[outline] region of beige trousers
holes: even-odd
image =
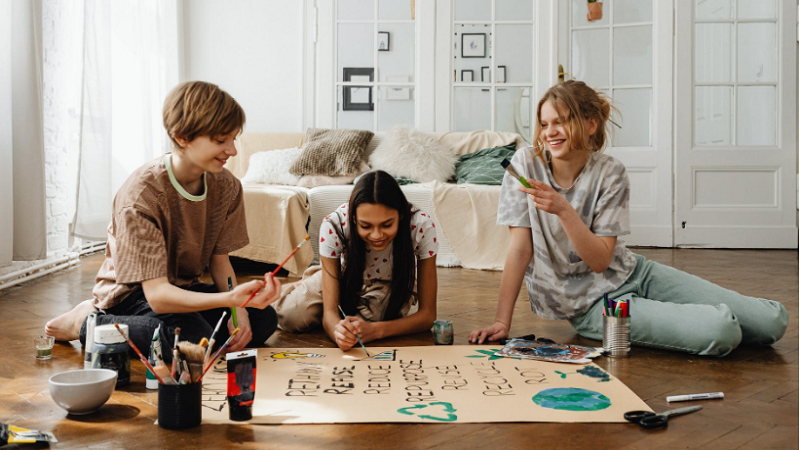
[[[320,326],[323,313],[322,280],[322,265],[316,265],[308,268],[303,274],[301,280],[283,286],[280,299],[272,305],[277,314],[279,328],[285,331],[294,332],[302,332]],[[357,308],[359,316],[368,321],[375,322],[384,320],[390,289],[390,282],[381,280],[373,280],[372,282],[366,281],[362,291],[358,292]],[[414,313],[418,310],[418,302],[417,295],[414,291],[409,300],[400,311],[400,315],[404,317]]]
[[[314,265],[305,270],[300,281],[287,284],[282,287],[280,299],[272,305],[278,315],[278,327],[284,331],[297,332],[307,331],[320,325],[323,311],[322,288],[322,265]]]

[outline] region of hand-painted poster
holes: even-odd
[[[495,356],[499,346],[473,346],[437,346],[382,348],[369,347],[371,357],[367,358],[361,347],[344,352],[336,348],[299,349],[263,348],[258,350],[255,401],[253,405],[253,418],[245,423],[273,424],[414,422],[419,423],[545,422],[624,422],[623,413],[633,410],[652,410],[620,381],[593,364],[581,366]],[[230,423],[226,394],[226,363],[219,360],[203,380],[203,423]]]

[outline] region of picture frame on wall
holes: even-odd
[[[505,83],[506,81],[506,66],[497,66],[497,83]]]
[[[378,33],[378,51],[390,51],[390,32],[380,31]]]
[[[481,68],[481,82],[491,82],[491,74],[490,67],[488,66],[484,66],[482,67]]]
[[[343,91],[342,96],[343,100],[342,111],[374,111],[374,104],[372,98],[372,86],[343,86]],[[343,68],[343,82],[370,83],[374,81],[374,68]]]
[[[473,78],[474,74],[473,70],[461,70],[461,81],[464,82],[474,82]]]
[[[482,58],[486,57],[486,33],[463,33],[461,36],[461,54],[462,58]]]

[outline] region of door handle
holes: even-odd
[[[558,67],[558,83],[563,83],[565,80],[565,75],[572,75],[572,73],[568,73],[564,72],[564,70],[563,65],[559,64]]]

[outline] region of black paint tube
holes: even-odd
[[[249,350],[226,354],[227,368],[227,395],[229,410],[229,419],[236,421],[246,421],[252,419],[252,406],[255,398],[256,380],[256,367],[257,349]]]

